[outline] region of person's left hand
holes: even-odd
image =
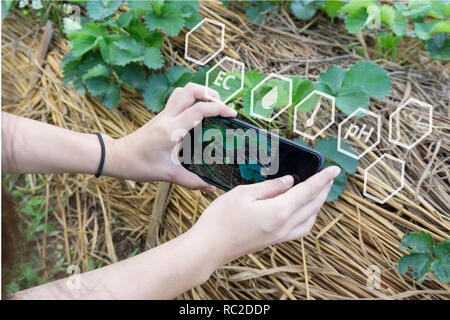
[[[189,83],[183,88],[176,88],[170,97],[163,111],[142,127],[131,134],[119,139],[105,138],[106,154],[104,174],[139,181],[164,181],[176,183],[192,189],[206,189],[212,191],[216,188],[204,181],[198,176],[184,168],[172,158],[173,151],[181,138],[179,133],[188,131],[204,118],[216,116],[229,117],[235,117],[238,112],[222,103],[213,102],[205,96],[205,87],[194,83]],[[220,100],[220,96],[216,91],[209,89],[208,93]]]

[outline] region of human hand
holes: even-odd
[[[203,213],[197,222],[188,232],[195,240],[196,246],[204,246],[208,254],[207,268],[211,273],[220,266],[243,255],[259,250],[273,244],[303,237],[309,233],[315,221],[317,214],[325,201],[335,178],[340,172],[339,167],[333,166],[318,173],[307,180],[295,186],[292,176],[287,176],[250,185],[242,185],[237,187],[213,201]]]
[[[180,131],[187,132],[206,117],[220,116],[225,117],[236,117],[236,111],[222,103],[213,102],[205,96],[205,87],[194,83],[189,83],[183,88],[176,88],[168,100],[165,109],[145,125],[131,134],[117,140],[111,139],[105,140],[107,153],[104,173],[108,175],[141,181],[166,181],[176,183],[192,189],[206,189],[212,191],[216,188],[204,181],[198,176],[184,168],[172,158],[172,153],[181,138],[175,134]],[[209,94],[220,100],[219,94],[213,90],[208,90]]]

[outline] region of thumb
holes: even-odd
[[[176,178],[174,182],[187,188],[192,189],[204,189],[210,191],[214,191],[215,187],[206,182],[201,178],[197,175],[189,171],[184,168],[179,168],[178,172],[176,174]]]
[[[256,200],[262,200],[272,198],[277,196],[287,191],[294,185],[294,179],[291,175],[287,175],[282,177],[250,185],[249,194]]]

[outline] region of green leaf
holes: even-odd
[[[90,18],[94,20],[100,20],[112,15],[113,14],[117,11],[122,4],[122,0],[112,0],[102,1],[97,0],[93,1],[88,1],[86,7],[87,12]]]
[[[81,57],[82,55],[96,47],[97,47],[99,41],[96,37],[86,34],[81,34],[75,38],[72,44],[72,53],[77,57]]]
[[[101,38],[99,42],[100,52],[102,57],[106,63],[111,64],[113,63],[113,58],[115,54],[116,54],[118,50],[116,48],[113,44],[114,42],[119,40],[121,36],[117,35],[109,35],[104,38]]]
[[[121,49],[126,51],[130,53],[135,57],[142,55],[143,48],[142,45],[135,40],[131,38],[127,38],[120,41],[115,42],[114,45]]]
[[[189,29],[190,29],[194,28],[197,24],[201,22],[202,18],[201,16],[194,7],[188,6],[184,6],[180,9],[184,20],[184,25]]]
[[[397,268],[401,275],[405,275],[410,266],[413,270],[412,277],[420,283],[425,279],[427,273],[430,271],[432,260],[431,256],[429,254],[417,253],[412,254],[403,256],[398,262]]]
[[[145,49],[144,54],[143,63],[149,68],[155,70],[160,69],[163,67],[164,63],[164,59],[159,49],[153,48],[154,47],[150,47]]]
[[[105,105],[110,111],[113,107],[117,107],[119,103],[120,99],[120,88],[117,82],[111,82],[107,90],[103,96],[101,96],[100,100],[103,105]]]
[[[206,67],[201,67],[194,73],[191,81],[194,83],[200,84],[201,85],[205,85],[206,83],[206,75],[207,71],[212,67],[208,66],[204,66]]]
[[[2,17],[0,18],[4,19],[8,14],[13,2],[12,0],[2,0],[1,5]]]
[[[392,29],[397,36],[404,36],[407,32],[408,26],[408,22],[407,18],[402,15],[399,11],[395,11],[395,15],[393,24]]]
[[[244,76],[244,88],[249,89],[251,89],[261,82],[263,79],[264,81],[265,75],[262,73],[260,73],[255,70],[248,70],[250,71],[245,71]]]
[[[380,8],[380,21],[386,24],[390,27],[392,28],[394,23],[395,18],[395,14],[396,10],[391,5],[383,4]]]
[[[345,26],[348,32],[352,34],[355,34],[359,32],[365,26],[369,16],[365,7],[361,7],[356,11],[351,13],[346,17],[345,22]]]
[[[104,77],[108,78],[110,76],[111,72],[109,68],[105,65],[103,64],[99,64],[95,66],[87,71],[82,77],[83,81],[85,81],[95,77]]]
[[[108,91],[110,84],[109,80],[107,78],[103,77],[95,77],[97,78],[92,78],[87,80],[86,82],[86,86],[89,92],[92,96],[99,96],[103,95]]]
[[[392,83],[386,71],[381,67],[376,64],[366,61],[362,61],[357,63],[350,67],[350,68],[346,73],[341,86],[347,87],[356,86],[361,86],[366,92],[370,96],[381,99],[384,98],[390,94],[390,88]]]
[[[331,202],[337,200],[344,190],[347,183],[347,177],[344,170],[341,170],[340,174],[335,178],[332,186],[326,200],[327,202]],[[333,164],[329,162],[324,163],[324,168],[326,168],[331,166],[335,164]]]
[[[325,72],[321,72],[319,78],[320,81],[324,84],[328,86],[331,91],[332,94],[336,94],[339,89],[341,88],[343,79],[344,79],[346,72],[341,68],[337,66],[330,66]]]
[[[152,111],[157,112],[161,111],[164,107],[166,98],[170,91],[170,84],[166,76],[162,74],[152,74],[148,79],[146,84],[144,88],[144,104],[146,105],[147,109]]]
[[[427,41],[426,46],[427,51],[433,59],[442,60],[450,60],[450,37],[448,34],[442,33],[436,33],[433,37]]]
[[[123,67],[117,67],[116,70],[120,81],[126,85],[132,88],[139,89],[143,89],[145,85],[146,79],[146,74],[142,67],[135,63],[131,63]]]
[[[265,2],[257,2],[255,6],[251,6],[247,8],[246,12],[246,16],[247,20],[248,20],[255,23],[261,24],[263,21],[265,14],[275,11],[275,7],[270,4],[271,3]]]
[[[436,23],[436,21],[432,21],[434,22],[426,23],[414,23],[414,32],[417,37],[422,40],[427,40],[431,38],[431,32],[434,27]]]
[[[172,87],[182,87],[188,83],[191,80],[192,76],[192,72],[186,67],[181,65],[177,65],[168,69],[165,75],[167,78]]]
[[[325,11],[330,18],[333,18],[339,15],[339,11],[341,7],[345,5],[345,3],[344,1],[336,0],[329,0],[325,1]]]
[[[313,0],[293,0],[292,2],[291,0],[290,8],[295,17],[302,20],[307,20],[313,17],[316,13],[318,4],[317,1]]]
[[[162,30],[166,32],[170,36],[176,36],[180,32],[184,25],[184,20],[180,13],[176,8],[165,5],[161,8],[161,15],[157,15],[156,11],[149,11],[145,18],[146,23],[147,27],[151,30]]]
[[[339,12],[344,13],[349,13],[349,14],[357,11],[362,8],[366,8],[372,5],[376,4],[377,3],[373,0],[351,0],[343,6],[339,11]]]
[[[422,253],[432,255],[433,253],[434,242],[432,236],[428,232],[421,231],[420,233],[412,232],[406,235],[404,235],[401,241],[401,247],[398,249],[407,251],[410,253]]]
[[[359,86],[352,86],[348,87],[341,87],[336,94],[336,106],[343,112],[348,115],[350,114],[360,107],[366,109],[368,108],[369,104],[369,98],[365,91]]]
[[[292,104],[292,108],[294,107],[315,89],[314,83],[308,79],[304,79],[299,76],[292,76],[291,78],[293,81]],[[302,108],[299,108],[298,111],[303,112],[308,112],[312,110],[316,104],[317,99],[311,99],[311,102],[308,98],[308,101],[302,104]]]
[[[358,162],[359,161],[342,153],[337,150],[337,144],[338,140],[335,138],[326,138],[324,139],[318,140],[314,146],[314,149],[322,153],[323,156],[329,161],[333,162],[339,166],[348,173],[351,174],[356,173]],[[350,146],[341,141],[341,148],[352,153],[354,153]]]
[[[152,10],[151,0],[127,0],[127,4],[128,8],[133,9],[139,9],[144,11],[148,11]]]
[[[434,251],[434,255],[436,259],[432,264],[433,269],[435,274],[439,280],[445,283],[450,283],[450,240],[441,242],[435,246]]]
[[[133,11],[129,10],[129,11],[121,13],[117,22],[120,27],[124,28],[128,26],[134,17]]]

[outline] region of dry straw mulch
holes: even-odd
[[[179,298],[194,299],[350,299],[354,298],[377,299],[448,299],[450,286],[440,283],[432,273],[422,284],[418,284],[409,276],[401,276],[396,269],[396,262],[405,253],[398,250],[400,238],[407,232],[424,230],[431,233],[436,241],[448,239],[450,227],[449,178],[449,65],[428,59],[419,45],[408,41],[399,51],[409,66],[403,66],[384,60],[375,60],[390,73],[393,83],[391,95],[387,99],[371,101],[371,110],[378,112],[383,118],[381,143],[359,162],[358,172],[350,177],[346,190],[338,201],[326,204],[321,211],[311,234],[303,239],[275,245],[232,262],[216,271],[206,283],[183,294]],[[47,212],[48,218],[64,231],[51,239],[64,245],[68,264],[78,264],[86,272],[88,258],[104,259],[107,264],[126,257],[136,247],[144,248],[151,221],[150,238],[158,244],[174,238],[191,227],[202,212],[221,191],[214,194],[155,183],[142,183],[105,177],[96,180],[93,176],[66,174],[43,175],[47,202],[57,210]],[[3,22],[2,45],[2,96],[3,110],[81,132],[102,132],[115,137],[121,137],[137,129],[154,116],[143,107],[141,97],[132,90],[126,91],[118,108],[109,112],[97,100],[85,95],[79,95],[63,85],[59,68],[61,59],[69,49],[62,35],[54,36],[43,64],[37,58],[43,29],[23,17],[11,15]],[[266,73],[294,74],[314,79],[332,63],[344,67],[364,59],[348,47],[353,44],[359,45],[358,40],[345,32],[343,22],[332,23],[321,15],[308,22],[293,22],[286,13],[268,16],[262,26],[247,23],[241,11],[224,8],[219,2],[202,2],[201,15],[226,23],[226,48],[215,60],[227,55],[245,62],[247,68]],[[400,103],[411,96],[434,105],[434,132],[410,152],[387,143],[388,114]],[[406,159],[405,188],[383,206],[362,196],[363,171],[384,152]],[[184,34],[165,42],[164,53],[170,64],[188,64],[183,60]],[[366,284],[372,265],[381,268],[381,289],[369,289]],[[372,36],[367,34],[362,38],[366,57],[374,57]],[[277,122],[282,129],[288,126],[284,115]],[[45,262],[50,253],[41,249],[41,259]],[[36,176],[30,175],[33,189],[39,182]],[[333,126],[326,134],[335,137],[337,128]],[[158,229],[158,215],[162,222],[158,234],[151,233]],[[51,240],[47,234],[40,246]]]

